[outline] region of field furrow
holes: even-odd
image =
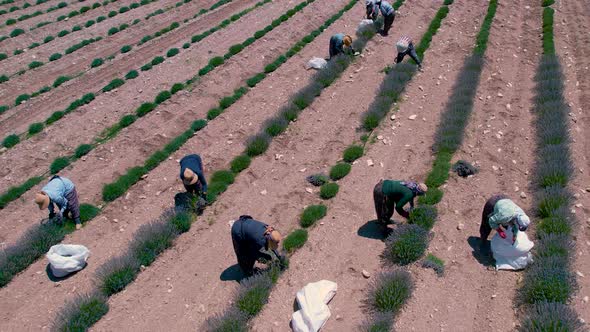
[[[590,4],[586,1],[557,2],[553,7],[556,9],[554,26],[555,32],[556,53],[560,58],[565,77],[564,83],[565,87],[564,95],[570,106],[571,111],[570,134],[573,140],[570,144],[572,157],[575,163],[575,176],[571,181],[571,190],[575,196],[574,209],[579,223],[573,233],[576,240],[575,251],[572,255],[574,262],[571,267],[576,276],[579,289],[573,297],[572,304],[581,319],[590,322],[590,303],[588,299],[590,295],[590,262],[587,258],[590,253],[590,196],[588,192],[590,180],[590,131],[588,126],[590,122],[590,116],[588,112],[590,108],[590,37],[587,32],[590,27]]]
[[[16,37],[19,39],[29,38],[41,31],[45,32],[55,30],[56,34],[64,21],[70,24],[81,24],[91,17],[94,18],[101,15],[107,16],[110,11],[114,11],[118,12],[121,7],[128,6],[135,1],[123,0],[119,0],[111,1],[97,8],[91,8],[96,1],[88,3],[82,2],[75,2],[70,4],[66,7],[60,8],[54,11],[30,18],[11,25],[5,25],[0,28],[0,35],[4,35],[9,36],[14,29],[21,29],[26,32]],[[80,11],[82,7],[90,7],[90,9],[82,13]],[[3,48],[4,42],[15,38],[11,38],[0,43]],[[97,1],[102,4],[105,1]],[[79,13],[74,15],[73,12]]]
[[[10,57],[0,63],[0,73],[11,76],[20,70],[27,69],[27,65],[32,61],[43,61],[45,66],[59,67],[59,62],[67,62],[74,68],[69,69],[73,74],[90,69],[90,62],[95,58],[104,58],[117,54],[123,44],[135,46],[144,35],[152,34],[168,26],[173,22],[183,23],[184,19],[190,19],[202,9],[210,7],[210,1],[195,0],[176,8],[173,2],[155,2],[143,7],[145,11],[172,8],[156,18],[145,20],[146,14],[138,8],[122,15],[112,18],[113,21],[104,21],[78,31],[74,31],[61,38],[57,37],[49,43],[43,43],[45,36],[36,34],[35,42],[40,43],[40,46],[30,49],[20,55]],[[83,40],[102,37],[101,41],[92,43],[88,48],[93,48],[95,53],[87,54],[80,56],[81,60],[73,65],[71,59],[82,53],[81,49],[69,54],[65,53],[67,49]],[[40,68],[33,72],[19,77],[11,77],[9,85],[19,81],[26,90],[20,92],[31,92],[35,91],[33,86],[29,86],[27,79],[35,79],[35,76],[46,74]],[[109,35],[109,30],[115,27],[119,27],[122,23],[130,26],[121,32]],[[53,61],[49,60],[50,56],[56,53],[62,54],[62,58]],[[106,47],[110,46],[110,52],[100,51]],[[140,22],[132,24],[137,18]],[[51,85],[52,81],[45,84]],[[56,72],[56,68],[51,72]]]
[[[534,85],[532,81],[542,43],[536,38],[540,24],[540,4],[530,6],[528,1],[500,2],[491,30],[485,65],[483,70],[472,117],[466,131],[463,145],[451,162],[465,160],[477,166],[480,171],[473,177],[464,179],[453,174],[444,187],[445,194],[440,204],[439,219],[433,230],[436,235],[430,245],[430,251],[446,262],[444,277],[438,279],[432,270],[416,269],[417,288],[412,299],[399,318],[398,327],[402,330],[413,328],[420,330],[451,329],[455,331],[512,331],[518,320],[513,308],[521,273],[490,270],[494,263],[490,255],[481,251],[478,243],[482,209],[487,199],[498,193],[507,194],[531,216],[535,215],[532,205],[532,190],[529,175],[533,166],[534,132],[530,107]],[[453,315],[454,310],[462,311],[463,315]]]
[[[140,275],[137,281],[124,292],[113,297],[113,309],[97,327],[108,330],[120,325],[142,324],[141,317],[154,317],[154,321],[144,323],[171,324],[178,329],[185,329],[190,322],[202,322],[206,318],[225,309],[234,289],[232,280],[235,270],[235,258],[231,246],[227,246],[227,241],[212,241],[213,238],[229,239],[228,220],[236,219],[239,214],[248,213],[260,219],[274,224],[285,233],[296,225],[301,208],[315,200],[301,185],[306,175],[314,171],[313,167],[337,158],[347,139],[355,137],[355,127],[363,105],[372,98],[371,92],[379,83],[382,76],[375,70],[361,68],[378,68],[392,59],[387,50],[393,48],[391,39],[382,39],[375,44],[369,43],[362,58],[342,74],[342,78],[324,90],[318,100],[308,107],[283,135],[279,136],[264,155],[255,159],[249,168],[240,174],[233,185],[200,218],[195,230],[180,238],[175,248],[167,252],[151,268]],[[410,2],[404,5],[412,9],[411,13],[398,16],[400,26],[410,25],[406,29],[413,27],[412,20],[432,16],[435,6],[424,6]],[[330,28],[319,37],[321,43],[314,42],[311,50],[303,52],[308,56],[325,54],[325,41],[332,33],[352,29],[338,24],[337,29]],[[367,93],[360,98],[352,100],[347,98],[356,88],[352,82],[362,84]],[[362,14],[363,7],[359,6],[343,17],[347,21]],[[146,286],[154,290],[149,299],[143,297],[142,293]],[[233,144],[226,146],[222,145],[218,148],[229,149],[229,156],[235,155]],[[140,307],[136,306],[137,301],[147,301],[151,304]],[[205,160],[212,157],[206,148],[202,154]],[[184,314],[171,317],[165,313],[172,311]],[[263,105],[263,110],[270,108],[276,110],[278,105]],[[158,295],[160,290],[164,293],[171,293],[163,298]],[[191,260],[189,266],[177,260]],[[202,266],[208,266],[206,273],[199,271]],[[269,89],[266,81],[260,88]],[[257,132],[256,128],[251,128],[250,134]],[[133,316],[130,322],[123,321]],[[165,275],[161,274],[163,270],[168,270]],[[342,121],[333,121],[336,117]],[[304,173],[299,171],[307,167]]]
[[[147,21],[148,25],[132,26],[110,37],[103,35],[103,39],[79,50],[75,54],[76,60],[72,61],[67,55],[61,59],[46,64],[33,70],[28,71],[22,75],[13,77],[7,82],[3,83],[4,89],[0,90],[0,97],[8,104],[14,107],[16,98],[24,93],[31,94],[45,86],[51,86],[58,77],[62,76],[75,77],[69,84],[77,84],[77,89],[67,89],[68,84],[48,95],[44,94],[27,102],[24,106],[19,107],[2,117],[2,133],[11,122],[4,120],[21,121],[22,113],[30,113],[29,117],[36,116],[36,121],[43,121],[51,112],[65,107],[74,99],[85,93],[97,91],[99,87],[107,83],[116,76],[126,73],[125,68],[133,65],[131,59],[141,63],[147,59],[162,54],[166,50],[167,45],[177,43],[181,40],[189,41],[192,34],[216,23],[221,15],[231,16],[230,12],[219,10],[207,16],[212,20],[200,18],[191,23],[175,30],[154,41],[145,44],[126,55],[112,61],[108,61],[107,57],[119,54],[122,46],[127,45],[134,45],[146,35],[151,34],[169,25],[175,21],[184,19],[198,13],[199,9],[194,9],[187,15],[165,16]],[[236,2],[228,5],[231,12],[235,9],[244,8],[255,2]],[[106,63],[97,68],[91,68],[91,64],[94,59],[102,59]],[[130,24],[133,19],[121,17],[118,22]],[[39,58],[44,62],[48,62],[47,58]],[[64,89],[73,91],[63,93]],[[138,9],[139,13],[143,11],[142,7]],[[48,105],[42,108],[38,105]],[[64,47],[60,53],[64,53]]]
[[[298,291],[310,283],[328,279],[337,283],[336,295],[328,304],[331,315],[320,331],[425,331],[490,332],[587,331],[590,318],[590,81],[590,1],[586,0],[435,0],[387,0],[397,12],[388,37],[376,32],[383,20],[358,28],[366,13],[366,3],[360,0],[0,0],[0,331],[290,331]],[[532,262],[520,271],[497,271],[490,244],[479,240],[483,205],[494,194],[507,194],[532,220],[526,234],[533,243]],[[232,224],[243,214],[273,226],[284,236],[279,245],[287,260],[258,263],[258,274],[248,279],[238,265],[231,234]],[[54,174],[72,179],[82,204],[80,230],[68,218],[65,224],[44,223],[48,213],[34,205],[35,196]],[[414,198],[407,220],[395,211],[390,226],[379,225],[375,210],[374,187],[382,179],[423,182],[429,187],[424,196]],[[208,187],[203,213],[174,206],[185,191],[178,172],[182,156],[200,154]],[[45,254],[55,244],[81,244],[91,250],[86,266],[64,278],[54,277]],[[310,58],[328,58],[331,37],[338,33],[352,35],[355,52],[334,56],[322,70],[307,68]],[[422,62],[422,69],[407,55],[402,64],[395,64],[402,35],[410,37]],[[473,176],[459,177],[454,164],[462,160],[478,168]]]
[[[259,108],[249,106],[268,96],[265,90],[256,88],[250,93],[259,92],[260,96],[247,96],[200,132],[169,160],[150,173],[148,177],[130,190],[127,199],[119,199],[106,207],[102,215],[91,222],[81,231],[76,232],[67,238],[66,242],[84,243],[93,251],[93,263],[77,276],[92,276],[96,268],[109,258],[117,255],[125,247],[137,228],[155,218],[173,202],[172,198],[179,184],[170,185],[170,181],[176,181],[178,164],[173,159],[178,159],[184,153],[207,147],[212,150],[203,152],[207,170],[226,165],[232,156],[239,153],[242,148],[239,140],[232,145],[212,144],[214,138],[225,137],[231,134],[238,139],[238,133],[244,140],[253,128],[247,124],[260,124],[267,116]],[[48,301],[58,301],[69,298],[74,295],[65,284],[68,280],[62,282],[63,289],[52,288],[48,289],[52,294],[39,295],[37,300],[22,302],[23,290],[26,297],[35,296],[39,290],[28,289],[24,290],[20,285],[32,283],[31,277],[45,279],[45,275],[35,274],[44,267],[45,262],[37,262],[16,278],[7,287],[0,291],[3,298],[12,299],[2,304],[2,312],[8,314],[2,316],[3,329],[27,322],[27,326],[36,326],[47,322],[47,318],[54,314],[55,307],[47,305],[47,311],[31,313],[27,307],[38,305],[38,301],[44,298]],[[313,3],[300,14],[296,14],[292,19],[297,21],[297,26],[307,25],[310,31],[314,28],[313,23],[317,24],[328,17],[331,11],[335,11],[338,5],[342,6],[344,1],[329,6]],[[294,29],[277,29],[264,38],[267,42],[257,46],[257,55],[267,50],[276,56],[279,49],[287,46],[271,45],[271,41],[277,40],[288,44],[302,36],[305,32]],[[300,58],[296,56],[286,75],[276,76],[272,73],[273,85],[282,91],[289,91],[294,84],[303,84],[306,80],[302,77],[300,82],[286,79],[296,72],[300,72],[302,64],[295,61]],[[192,101],[185,95],[177,102],[169,102],[161,113],[178,112],[179,105],[188,105],[190,113],[194,106],[202,101],[204,96],[194,96]],[[249,67],[252,55],[244,54],[244,58],[230,62],[237,66],[227,70],[214,81],[228,79],[230,74]],[[76,293],[92,287],[92,281],[88,277],[84,282],[75,281]],[[323,54],[329,36],[321,35],[316,44]],[[275,103],[271,110],[276,110],[278,97],[285,99],[290,95],[286,92],[274,96],[267,104]],[[236,117],[246,122],[237,127],[228,123],[236,121],[233,115],[237,111]],[[133,197],[140,206],[132,206],[129,200]],[[313,55],[304,51],[302,58],[306,59]],[[78,176],[68,173],[69,177],[77,180]],[[192,115],[192,119],[199,118],[198,113]],[[182,124],[183,128],[187,126],[186,119]],[[326,34],[335,33],[331,28]],[[139,142],[135,142],[132,146],[137,147]],[[85,190],[79,188],[80,194]],[[257,69],[263,68],[261,63]],[[315,55],[320,51],[314,50]],[[246,115],[244,109],[249,110]],[[236,150],[233,154],[230,149]]]
[[[150,62],[154,54],[165,54],[169,46],[181,49],[182,43],[191,39],[181,31],[169,35],[177,44],[170,43],[167,39],[146,44],[146,54],[150,49],[149,56],[138,56],[142,53],[123,58],[121,63],[117,62],[110,66],[107,72],[97,72],[102,78],[94,77],[94,82],[103,82],[96,85],[88,77],[75,87],[87,86],[94,91],[98,91],[114,77],[123,77],[130,69],[136,69],[140,74],[138,78],[129,81],[118,89],[98,95],[91,103],[83,106],[63,119],[46,128],[44,132],[29,139],[0,155],[0,159],[9,161],[11,166],[3,169],[5,179],[0,179],[0,187],[7,188],[10,184],[22,182],[31,174],[44,174],[55,157],[71,154],[78,145],[93,142],[105,128],[112,126],[124,115],[130,114],[144,102],[152,101],[162,89],[169,89],[174,83],[183,82],[195,76],[199,68],[204,67],[213,55],[223,55],[231,45],[241,42],[270,23],[275,17],[274,11],[283,9],[290,5],[280,1],[258,9],[262,14],[255,10],[241,19],[255,23],[246,30],[238,24],[232,25],[213,34],[201,42],[148,71],[139,71],[138,64]],[[232,12],[219,17],[215,11],[213,20],[201,23],[195,22],[199,27],[189,32],[201,32],[233,14]],[[27,152],[32,147],[40,144],[48,147],[42,156],[35,156]],[[241,2],[246,6],[256,4],[255,0]],[[69,128],[76,123],[76,132],[63,129]],[[28,169],[25,174],[21,167]],[[109,72],[112,76],[106,76]]]
[[[330,322],[327,330],[340,330],[359,325],[366,315],[363,309],[366,296],[367,280],[360,274],[363,269],[374,275],[380,270],[380,254],[383,250],[383,244],[378,240],[382,238],[369,221],[375,219],[372,197],[372,187],[382,178],[422,179],[430,161],[423,158],[430,154],[431,136],[435,129],[443,102],[432,103],[432,100],[445,100],[454,80],[454,73],[460,64],[454,58],[438,61],[434,55],[452,52],[467,55],[477,27],[472,23],[483,16],[485,6],[466,8],[461,1],[456,1],[426,54],[425,71],[414,78],[414,82],[407,88],[394,123],[387,118],[376,134],[383,137],[367,147],[368,153],[353,165],[351,173],[340,182],[340,194],[329,206],[328,215],[321,220],[324,224],[312,229],[307,245],[291,257],[290,269],[278,284],[267,307],[256,321],[254,329],[260,331],[273,329],[273,321],[279,321],[279,326],[286,326],[293,311],[291,304],[295,293],[308,282],[324,279],[338,282],[339,292],[330,305],[332,316],[341,318]],[[407,2],[404,6],[409,11],[413,11],[412,2]],[[413,121],[406,119],[415,113],[418,117]],[[399,26],[399,34],[406,33],[403,26]],[[375,166],[366,166],[369,159],[373,162]],[[336,153],[343,152],[341,146]],[[299,186],[304,186],[302,178]],[[415,27],[413,33],[419,34]]]

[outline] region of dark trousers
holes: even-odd
[[[245,275],[252,275],[254,271],[254,265],[258,259],[265,259],[268,261],[272,261],[272,256],[271,256],[260,251],[254,251],[250,248],[241,243],[242,242],[232,234],[232,241],[235,253],[237,258],[238,264]]]
[[[384,22],[383,35],[386,36],[387,36],[390,29],[394,21],[395,17],[395,13],[391,14],[393,15],[384,16]]]
[[[492,230],[490,226],[488,221],[491,214],[493,213],[495,204],[500,200],[509,198],[505,195],[501,194],[495,194],[491,198],[487,200],[484,206],[482,214],[482,219],[480,227],[480,238],[482,242],[486,242]]]
[[[377,19],[378,15],[378,9],[377,7],[375,11],[373,5],[369,5],[367,6],[366,7],[366,15],[367,19],[370,19],[374,21]]]
[[[187,192],[188,193],[201,196],[202,188],[200,182],[196,182],[195,184],[189,185],[184,184],[184,186]]]
[[[383,188],[383,179],[374,187],[374,192],[373,192],[375,208],[377,216],[378,222],[388,224],[394,212],[394,203],[396,202],[391,202],[389,198],[383,194],[382,186]]]
[[[405,52],[399,53],[398,54],[396,59],[396,63],[400,63],[406,55],[408,55],[419,65],[417,66],[421,66],[421,62],[415,50],[413,43],[410,43],[407,50]]]
[[[335,56],[340,53],[341,53],[342,50],[337,47],[337,39],[334,37],[333,36],[330,40],[329,50],[329,54],[330,58],[334,57]]]
[[[80,223],[80,212],[78,195],[76,190],[75,188],[71,191],[65,196],[68,201],[68,203],[65,211],[64,212],[64,217],[68,215],[69,212],[71,216],[71,217],[76,223]]]

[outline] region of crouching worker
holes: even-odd
[[[406,55],[409,55],[416,63],[421,70],[422,67],[421,62],[417,55],[411,38],[407,36],[402,36],[396,44],[396,46],[398,53],[395,60],[395,63],[400,63]]]
[[[482,215],[482,223],[480,227],[481,249],[484,249],[489,235],[492,229],[497,229],[497,234],[492,238],[490,249],[495,262],[495,266],[496,270],[519,270],[523,269],[534,260],[531,253],[534,243],[529,240],[526,231],[530,223],[529,217],[525,214],[523,210],[519,207],[505,195],[494,195],[485,203]]]
[[[340,34],[333,35],[330,40],[329,50],[329,54],[330,58],[328,60],[337,55],[342,53],[355,54],[355,50],[352,47],[352,37],[348,35]]]
[[[82,225],[81,226],[79,203],[77,191],[72,181],[64,177],[57,176],[53,176],[47,184],[42,188],[40,193],[36,194],[34,201],[39,207],[41,210],[48,209],[50,221],[59,224],[63,224],[65,217],[69,216],[75,221],[76,229],[80,229]]]
[[[367,0],[365,1],[366,5],[366,19],[370,19],[374,21],[376,21],[378,17],[379,11],[379,7],[381,3],[380,0]]]
[[[199,155],[195,154],[191,154],[184,157],[180,160],[180,177],[188,194],[196,196],[198,200],[197,205],[197,210],[202,210],[206,204],[207,186],[207,182],[205,178],[201,159]]]
[[[245,275],[252,275],[254,271],[254,265],[257,260],[264,259],[270,262],[274,258],[262,250],[272,252],[282,265],[284,258],[278,251],[278,247],[282,237],[280,233],[271,226],[255,220],[250,216],[246,215],[242,215],[233,225],[231,229],[231,233],[234,250],[237,257],[238,263],[241,269]]]
[[[504,231],[509,227],[511,228],[511,233],[513,234],[512,243],[515,242],[518,231],[526,231],[530,223],[530,219],[523,210],[505,195],[497,194],[488,199],[483,208],[482,219],[480,227],[480,237],[482,245],[485,244],[490,233],[494,229],[498,232],[499,236],[505,239],[506,235]]]
[[[374,187],[374,201],[378,222],[385,225],[389,223],[395,209],[399,214],[405,218],[409,218],[409,212],[403,209],[407,203],[410,203],[410,212],[414,207],[414,198],[425,194],[428,189],[424,183],[419,183],[408,181],[382,180]]]
[[[388,33],[394,21],[396,12],[392,5],[388,2],[387,1],[383,1],[379,3],[379,8],[383,16],[384,20],[384,26],[382,30],[379,32],[384,36],[388,36]]]

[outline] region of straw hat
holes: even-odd
[[[279,243],[282,239],[282,235],[271,227],[267,229],[270,230],[268,238],[268,245],[269,249],[277,250]]]
[[[419,183],[418,185],[418,189],[422,192],[425,193],[429,190],[428,189],[427,185],[423,183]]]
[[[344,45],[348,47],[351,46],[352,42],[352,40],[351,36],[347,35],[343,38],[343,41]]]
[[[48,195],[43,192],[40,192],[36,194],[34,201],[39,207],[40,210],[47,209],[50,203],[50,199]]]
[[[191,170],[192,169],[186,168],[183,174],[184,180],[183,178],[183,183],[186,185],[192,185],[198,182],[198,176]]]

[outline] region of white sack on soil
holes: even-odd
[[[313,57],[312,59],[308,61],[307,65],[307,69],[312,69],[310,68],[317,69],[322,69],[326,67],[327,66],[327,62],[325,59],[316,57]]]
[[[49,261],[51,270],[54,276],[59,277],[63,277],[71,273],[83,269],[85,265],[90,253],[86,247],[81,245],[75,245],[59,244],[51,247],[46,256]]]
[[[521,231],[517,232],[517,237],[515,243],[512,245],[512,235],[513,237],[512,226],[505,230],[506,237],[505,239],[501,238],[497,232],[491,241],[491,249],[496,262],[496,269],[501,270],[517,270],[524,269],[527,265],[533,261],[532,255],[530,251],[533,247],[534,243],[530,241],[526,233]]]
[[[373,25],[374,23],[372,20],[368,19],[363,19],[359,24],[356,30],[357,35],[358,34],[362,31],[363,31],[366,26]]]
[[[296,293],[296,298],[300,309],[293,314],[291,324],[293,331],[298,332],[318,332],[331,315],[330,311],[327,304],[334,296],[337,290],[337,283],[326,280],[322,280],[317,282],[308,284]]]

